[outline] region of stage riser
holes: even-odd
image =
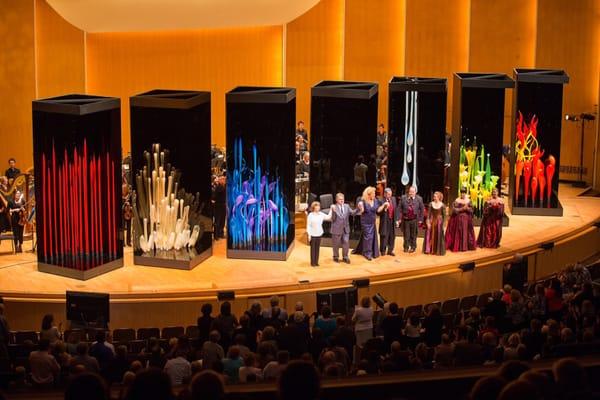
[[[380,293],[387,299],[393,300],[402,306],[424,303],[485,292],[502,287],[503,259],[488,265],[477,266],[474,272],[462,272],[458,269],[428,275],[424,273],[385,283],[372,282],[369,288],[359,289],[359,297]],[[134,328],[154,326],[160,327],[176,325],[194,325],[199,314],[201,305],[206,302],[212,303],[215,316],[218,312],[219,304],[214,296],[210,298],[170,301],[166,299],[143,299],[127,301],[112,300],[110,329],[129,327]],[[554,248],[548,251],[538,250],[533,254],[528,256],[529,272],[529,280],[535,280],[556,272],[567,264],[582,260],[596,253],[600,247],[600,231],[596,228],[590,228],[577,235],[573,235],[562,242],[556,242]],[[39,330],[42,316],[47,313],[54,313],[56,323],[62,322],[65,327],[65,302],[55,302],[38,299],[16,301],[3,293],[6,307],[6,314],[12,330]],[[271,294],[281,295],[282,306],[290,310],[297,301],[302,301],[307,312],[311,313],[316,310],[316,291],[325,289],[325,286],[306,286],[298,285],[296,290],[302,292],[286,293],[276,289],[258,291],[254,293],[247,291],[243,294],[236,292],[236,298],[232,303],[233,312],[239,316],[257,299],[266,307]],[[343,287],[342,283],[334,287]],[[346,284],[350,287],[350,279]]]

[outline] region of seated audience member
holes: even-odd
[[[164,369],[171,381],[173,385],[180,385],[184,382],[191,377],[191,367],[190,363],[187,359],[187,350],[183,348],[176,351],[173,358],[169,359],[166,363]]]
[[[96,332],[96,341],[91,347],[89,351],[90,356],[94,357],[98,362],[101,371],[104,373],[107,367],[114,357],[113,350],[106,345],[106,333],[103,329]]]
[[[146,346],[141,352],[141,356],[147,360],[146,367],[152,367],[157,368],[162,370],[166,362],[166,357],[163,349],[160,345],[160,341],[156,338],[152,337],[147,340]]]
[[[289,361],[289,352],[285,351],[278,351],[277,356],[275,361],[271,361],[264,367],[263,372],[263,376],[264,380],[274,380],[278,379],[281,374],[282,370],[286,367]]]
[[[480,378],[475,384],[472,388],[469,396],[469,400],[496,400],[502,390],[506,384],[506,382],[502,377],[493,375]]]
[[[301,312],[295,312],[293,317],[289,323],[280,330],[277,340],[279,349],[289,351],[291,359],[297,359],[308,350],[308,334],[304,326],[304,314]]]
[[[108,390],[103,379],[95,373],[83,373],[79,374],[71,379],[66,389],[64,397],[65,400],[109,400],[109,395]]]
[[[137,375],[140,372],[144,370],[144,368],[140,360],[135,360],[131,363],[130,370],[130,371]],[[155,368],[153,367],[147,367],[150,368]]]
[[[544,400],[540,397],[538,397],[536,387],[531,383],[526,381],[520,380],[515,380],[517,381],[510,382],[504,387],[497,398],[499,400]]]
[[[203,344],[201,354],[203,362],[203,369],[211,369],[214,362],[222,360],[224,357],[224,351],[221,345],[218,343],[220,339],[220,333],[216,330],[212,330],[209,335],[209,340]]]
[[[256,356],[252,353],[248,353],[244,358],[244,364],[239,370],[239,382],[244,383],[248,382],[248,377],[252,375],[255,377],[254,382],[262,380],[262,370],[256,367]]]
[[[330,336],[333,334],[336,329],[336,320],[331,317],[331,309],[327,306],[323,306],[321,310],[321,314],[316,320],[314,326],[315,327],[320,329],[322,333],[325,340],[329,340]]]
[[[514,360],[510,360],[502,364],[498,370],[498,374],[508,382],[511,382],[517,380],[524,373],[530,370],[530,367],[525,363],[521,361]]]
[[[518,348],[520,344],[520,337],[518,333],[514,333],[510,335],[508,340],[504,347],[504,360],[515,360],[519,359]]]
[[[61,341],[57,341],[54,346],[52,354],[55,358],[59,364],[61,368],[68,368],[70,365],[71,358],[70,354],[66,351],[66,347],[65,343]]]
[[[100,367],[98,361],[93,357],[88,354],[89,349],[87,343],[82,342],[77,345],[77,354],[71,360],[71,368],[72,372],[77,365],[82,365],[86,371],[94,373],[100,373]]]
[[[31,352],[29,356],[29,361],[31,376],[31,378],[34,384],[40,386],[52,386],[56,381],[60,371],[60,367],[55,358],[49,353],[50,343],[47,338],[39,341],[38,346],[39,350]]]
[[[221,377],[216,373],[212,371],[204,371],[194,376],[190,384],[191,394],[191,400],[221,400],[225,398],[225,394],[224,383]]]
[[[271,326],[266,326],[262,332],[259,336],[260,336],[257,350],[260,356],[269,355],[274,358],[276,356],[278,349],[276,338],[276,333],[275,329]]]
[[[421,342],[416,346],[415,351],[415,358],[413,364],[418,369],[433,369],[433,361],[431,355],[427,346],[425,343]]]
[[[450,336],[447,334],[443,334],[441,338],[441,343],[435,347],[434,357],[435,363],[435,368],[447,368],[451,367],[453,363],[454,349],[454,345],[451,340]]]
[[[474,331],[478,332],[481,328],[483,321],[481,317],[481,312],[479,308],[477,307],[472,307],[469,312],[469,316],[465,319],[464,324],[472,328]]]
[[[525,381],[530,383],[534,385],[536,389],[538,397],[544,399],[554,399],[556,391],[555,385],[548,374],[543,372],[530,370],[522,374],[519,380]]]
[[[234,345],[238,347],[240,355],[241,358],[244,359],[246,355],[250,353],[251,351],[247,345],[246,336],[243,334],[236,334],[234,337]]]
[[[136,376],[127,393],[127,400],[172,400],[174,397],[172,391],[171,382],[169,376],[164,372],[156,368],[149,368],[139,372]]]
[[[119,396],[119,400],[126,400],[129,389],[134,381],[136,377],[135,373],[131,371],[127,371],[123,374]]]
[[[399,371],[409,370],[411,367],[411,352],[402,349],[401,341],[394,341],[391,345],[391,352],[389,356],[383,361],[382,366],[382,370],[386,372]]]
[[[507,284],[506,283],[503,287],[502,301],[504,301],[507,305],[507,306],[511,304],[512,299],[511,298],[511,292],[513,289],[511,285]]]
[[[243,364],[243,360],[240,356],[240,352],[238,346],[231,346],[228,351],[227,357],[223,359],[224,374],[228,377],[228,383],[238,383],[239,379],[239,371]]]
[[[497,344],[498,344],[497,337],[491,332],[485,332],[481,338],[482,351],[484,363],[492,364],[495,363],[497,354],[498,347]],[[502,357],[504,360],[504,348],[499,348],[502,352]]]
[[[586,372],[582,365],[574,358],[565,358],[554,363],[552,370],[559,398],[566,399],[591,399],[592,397]]]
[[[483,350],[481,345],[475,342],[475,333],[469,326],[460,326],[457,330],[457,339],[455,342],[455,366],[478,365],[483,364]]]
[[[43,318],[40,333],[40,339],[45,339],[49,341],[51,346],[59,340],[61,340],[61,336],[60,331],[58,327],[54,325],[54,316],[51,314],[46,314]]]
[[[282,372],[281,376],[278,383],[278,392],[280,400],[314,400],[318,399],[320,391],[320,378],[315,368],[312,364],[302,361],[292,361]]]
[[[507,309],[507,318],[510,325],[510,330],[513,331],[520,330],[525,322],[526,307],[520,292],[514,288],[510,294],[510,303]]]
[[[109,384],[122,381],[125,373],[130,369],[130,363],[128,359],[128,353],[126,345],[121,345],[116,348],[116,354],[114,358],[108,363],[106,370],[105,376]]]

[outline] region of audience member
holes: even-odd
[[[60,331],[58,327],[54,325],[54,316],[51,314],[46,314],[43,318],[40,333],[40,339],[47,339],[50,343],[52,345],[59,340],[61,340],[61,336]]]
[[[312,364],[302,361],[292,361],[282,373],[278,383],[279,400],[314,400],[318,399],[320,390],[320,379],[316,370]]]
[[[64,400],[109,400],[109,395],[108,390],[103,379],[99,376],[97,374],[84,372],[73,377],[70,381],[65,391]]]
[[[153,368],[149,368],[139,372],[136,376],[127,393],[127,400],[171,400],[174,398],[171,385],[171,381],[168,375],[159,369]]]
[[[71,360],[71,369],[74,373],[74,368],[79,365],[83,366],[84,370],[94,373],[100,373],[100,367],[97,359],[93,357],[88,354],[89,350],[88,344],[84,342],[80,342],[77,346],[77,354]]]
[[[243,364],[243,360],[240,355],[240,349],[236,346],[231,346],[228,351],[227,357],[223,359],[224,374],[228,377],[228,383],[238,383],[239,379],[239,371]]]
[[[314,324],[314,327],[319,328],[321,331],[326,341],[332,336],[335,331],[337,326],[336,321],[331,315],[331,310],[329,306],[323,306],[321,309],[321,315],[319,315]]]
[[[201,308],[201,313],[202,315],[198,318],[197,322],[198,330],[198,338],[201,344],[209,339],[209,335],[214,318],[211,316],[212,312],[212,305],[209,303],[204,303]]]
[[[183,348],[178,348],[175,353],[174,357],[168,360],[165,365],[164,370],[169,377],[173,385],[180,385],[184,382],[191,377],[191,366],[190,362],[186,358],[188,354],[187,349]]]
[[[29,356],[29,364],[32,380],[35,385],[45,387],[51,387],[56,381],[60,371],[60,367],[57,361],[49,352],[50,347],[50,343],[48,339],[41,339],[38,344],[38,351],[32,351]]]
[[[103,329],[96,332],[96,341],[91,347],[89,351],[90,356],[96,359],[99,365],[101,371],[104,376],[108,366],[114,357],[114,352],[105,344],[106,340],[106,333]]]
[[[287,365],[289,361],[290,354],[286,351],[278,351],[277,353],[276,360],[270,362],[264,367],[263,372],[263,376],[264,380],[274,380],[278,379],[281,374],[283,370]]]
[[[356,307],[352,320],[355,326],[356,344],[362,347],[373,335],[373,310],[371,307],[371,300],[367,295],[361,299],[359,307]]]
[[[225,396],[224,384],[221,376],[212,371],[203,371],[194,377],[190,385],[191,391],[191,400],[222,400]]]
[[[222,360],[224,357],[224,351],[222,346],[218,343],[220,339],[220,333],[216,330],[212,330],[209,335],[209,340],[203,344],[201,353],[201,357],[203,361],[203,369],[209,369],[213,368],[213,363]]]

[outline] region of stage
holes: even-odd
[[[133,256],[131,248],[125,249],[125,267],[86,281],[81,281],[43,273],[37,271],[34,254],[30,252],[31,241],[26,243],[22,254],[10,254],[10,244],[5,241],[0,246],[0,296],[17,299],[63,299],[66,290],[109,292],[112,299],[134,300],[139,299],[202,297],[215,296],[217,291],[234,290],[237,295],[259,296],[274,292],[283,293],[314,288],[347,286],[355,278],[370,278],[372,282],[423,275],[456,268],[458,264],[473,261],[479,265],[509,259],[515,252],[526,253],[538,248],[540,243],[563,240],[578,234],[600,218],[600,199],[575,196],[582,190],[561,184],[561,199],[564,209],[564,217],[554,217],[510,216],[510,227],[504,227],[502,245],[499,249],[479,249],[475,251],[460,253],[448,253],[444,256],[431,256],[420,253],[423,239],[419,239],[419,251],[409,254],[402,252],[402,238],[396,238],[396,257],[384,256],[369,262],[361,256],[351,256],[352,264],[336,263],[332,260],[330,247],[321,247],[320,267],[314,268],[309,266],[309,248],[304,239],[305,233],[303,228],[297,229],[294,248],[287,262],[226,259],[225,254],[225,240],[217,241],[214,246],[214,255],[191,271],[186,271],[133,265]]]

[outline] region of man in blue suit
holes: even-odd
[[[350,227],[349,220],[350,216],[356,214],[356,210],[352,210],[349,205],[345,203],[345,198],[343,193],[336,193],[336,203],[332,207],[332,219],[330,232],[332,236],[333,254],[333,258],[335,262],[339,262],[339,248],[342,247],[342,256],[345,263],[350,264],[349,253],[349,241]]]

